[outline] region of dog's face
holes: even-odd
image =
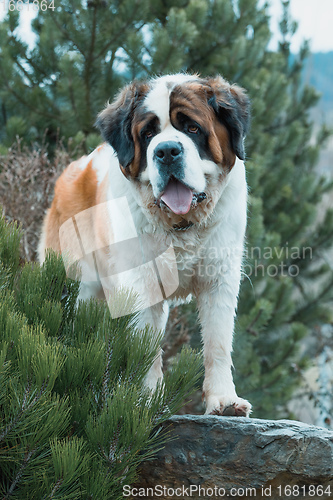
[[[121,168],[125,176],[149,190],[150,195],[145,197],[149,202],[153,199],[156,207],[170,213],[171,219],[174,214],[182,216],[196,212],[199,203],[206,204],[211,202],[210,192],[213,186],[223,181],[231,170],[237,157],[244,160],[244,150],[243,141],[249,125],[249,101],[243,90],[235,85],[231,86],[221,77],[210,79],[202,79],[198,77],[180,74],[158,78],[146,83],[135,82],[124,88],[115,100],[99,115],[96,123],[106,141],[110,143],[117,153]]]

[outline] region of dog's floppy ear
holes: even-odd
[[[236,85],[231,85],[225,80],[219,76],[208,81],[213,91],[213,95],[209,99],[209,103],[213,108],[218,118],[228,129],[230,137],[230,144],[233,151],[241,160],[245,160],[244,139],[249,129],[250,121],[250,101],[244,90],[240,87]]]
[[[100,131],[104,140],[110,144],[117,153],[118,159],[124,173],[128,174],[128,167],[133,162],[135,150],[134,141],[132,134],[132,122],[136,106],[147,93],[147,85],[137,82],[133,82],[122,90],[111,104],[108,104],[106,108],[98,115],[95,125]]]

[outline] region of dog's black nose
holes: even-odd
[[[154,151],[154,155],[160,163],[167,165],[171,165],[174,161],[179,159],[183,152],[183,147],[179,142],[173,141],[164,141],[157,145]]]

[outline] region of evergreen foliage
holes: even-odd
[[[267,48],[271,37],[267,7],[257,0],[122,0],[95,0],[83,3],[79,0],[63,0],[56,10],[39,13],[32,25],[38,39],[31,53],[16,34],[18,12],[10,12],[0,29],[0,95],[4,128],[2,139],[8,145],[13,137],[14,124],[18,134],[25,128],[26,138],[43,133],[46,126],[50,140],[57,136],[58,126],[61,135],[72,136],[76,141],[86,138],[86,150],[93,146],[97,138],[93,131],[94,116],[125,81],[161,73],[183,71],[198,72],[205,76],[218,73],[247,89],[252,101],[252,128],[246,141],[248,181],[250,188],[249,222],[247,240],[248,245],[237,318],[234,361],[238,393],[252,402],[255,416],[265,417],[288,416],[287,402],[298,383],[306,361],[300,353],[304,340],[316,323],[333,321],[329,306],[333,298],[333,271],[325,260],[325,251],[332,246],[333,226],[333,212],[320,214],[322,196],[333,188],[314,171],[318,155],[330,133],[324,126],[316,134],[309,112],[320,98],[314,89],[303,84],[302,73],[309,51],[306,43],[297,55],[290,54],[290,41],[297,26],[289,19],[288,0],[283,0],[284,14],[281,24],[281,41],[277,51],[273,52]],[[194,307],[185,306],[181,317],[194,334],[192,342],[198,344],[199,335]]]
[[[50,253],[42,267],[30,262],[19,268],[19,245],[20,233],[14,224],[7,225],[0,217],[0,409],[1,413],[0,434],[0,492],[2,498],[37,499],[122,499],[122,485],[133,483],[138,465],[153,454],[167,438],[167,434],[161,434],[157,426],[179,409],[186,394],[192,390],[199,376],[201,359],[186,347],[180,355],[178,364],[166,374],[163,391],[161,387],[152,395],[143,388],[142,382],[159,349],[159,338],[153,338],[149,330],[138,332],[135,327],[135,316],[112,319],[106,305],[93,301],[76,303],[80,283],[67,278],[61,259]]]

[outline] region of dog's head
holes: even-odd
[[[135,82],[124,88],[113,102],[106,107],[99,115],[96,123],[104,138],[116,151],[122,171],[126,177],[146,186],[150,191],[156,205],[169,212],[171,217],[175,214],[184,216],[197,210],[198,202],[209,203],[210,184],[223,181],[234,165],[237,157],[243,160],[245,155],[243,142],[249,126],[249,101],[243,89],[235,85],[231,85],[221,77],[203,79],[199,77],[181,74],[161,77],[147,83]]]

